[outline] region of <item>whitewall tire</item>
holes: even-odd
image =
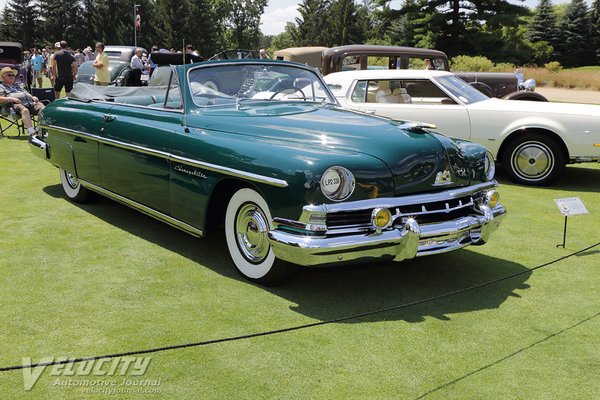
[[[294,270],[293,266],[275,258],[268,240],[268,233],[271,228],[272,218],[266,201],[254,190],[247,188],[243,188],[236,191],[229,201],[225,217],[225,236],[230,255],[238,271],[247,279],[265,285],[273,285],[282,282],[290,277]]]
[[[81,185],[81,184],[74,175],[69,172],[59,168],[59,173],[63,190],[68,198],[72,201],[79,203],[84,203],[90,201],[92,197],[92,193],[87,189]]]

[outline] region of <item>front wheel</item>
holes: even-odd
[[[508,144],[502,160],[503,167],[513,181],[522,184],[538,186],[548,185],[556,180],[564,168],[566,163],[565,158],[561,149],[557,142],[552,138],[542,134],[537,133],[533,134],[525,134],[515,139]]]
[[[93,199],[93,193],[81,185],[79,181],[69,172],[59,168],[59,171],[62,187],[65,193],[70,200],[74,202],[81,203],[86,203]]]
[[[225,219],[225,236],[230,255],[238,271],[248,280],[265,285],[274,285],[289,279],[293,273],[295,268],[291,265],[275,258],[268,240],[268,233],[271,228],[271,216],[265,200],[254,190],[247,188],[237,190],[230,200],[227,207]]]

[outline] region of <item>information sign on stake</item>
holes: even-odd
[[[561,213],[565,217],[563,239],[563,243],[556,246],[565,248],[566,242],[566,238],[567,220],[569,216],[587,214],[589,213],[585,206],[579,197],[574,197],[570,198],[554,199],[555,202]]]

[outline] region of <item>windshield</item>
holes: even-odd
[[[461,79],[455,76],[444,76],[445,77],[434,78],[443,88],[461,101],[466,104],[470,104],[489,99],[488,97]]]
[[[193,69],[188,73],[190,89],[194,103],[199,106],[208,107],[239,104],[240,101],[266,101],[323,102],[331,104],[336,104],[334,99],[325,85],[316,73],[309,70],[288,65],[256,64],[237,63],[226,65],[218,65]]]

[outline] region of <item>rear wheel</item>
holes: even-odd
[[[74,175],[69,172],[59,168],[59,171],[62,187],[65,193],[70,200],[79,203],[85,203],[90,201],[93,197],[93,193],[81,185]]]
[[[289,279],[295,270],[294,266],[275,258],[268,240],[268,233],[271,228],[271,216],[265,200],[254,190],[247,188],[243,188],[236,191],[229,201],[226,212],[225,221],[225,236],[230,255],[238,271],[248,280],[265,285],[274,285]]]
[[[509,143],[503,156],[502,163],[505,170],[513,181],[527,185],[542,186],[550,184],[556,180],[564,168],[566,163],[564,155],[558,143],[552,138],[542,134],[535,133],[521,135]]]

